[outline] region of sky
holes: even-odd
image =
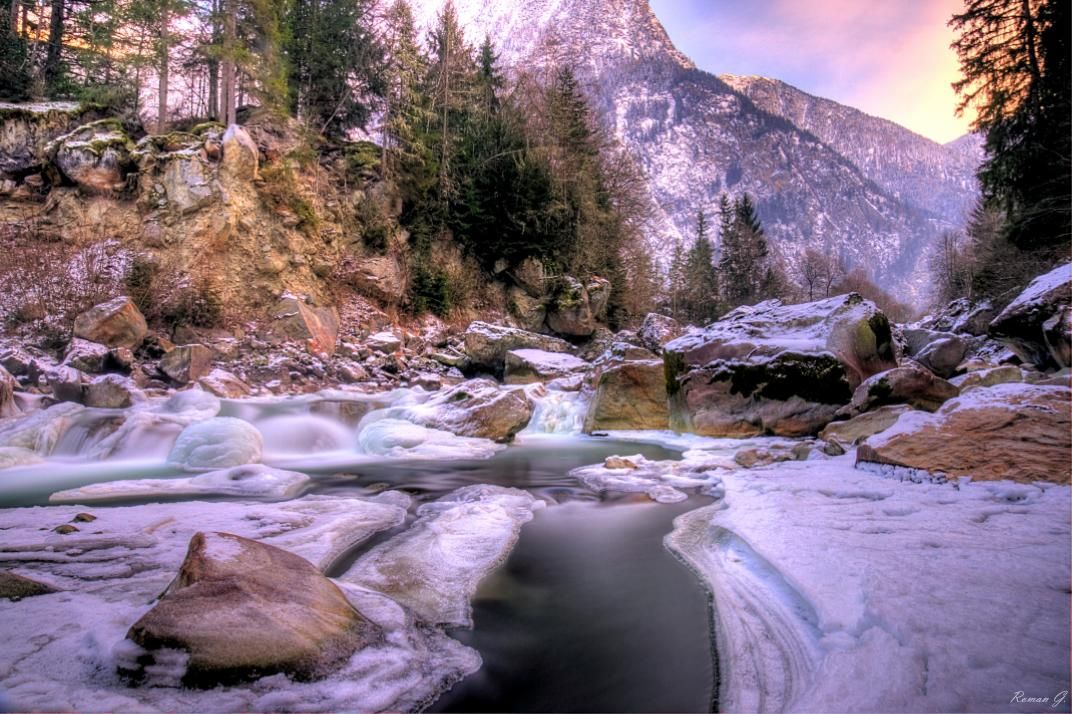
[[[949,85],[959,77],[957,57],[949,46],[955,36],[946,23],[963,5],[962,0],[649,0],[675,44],[701,68],[716,74],[760,75],[780,79],[814,95],[831,99],[896,122],[942,144],[968,132],[969,116],[955,118],[956,96]]]

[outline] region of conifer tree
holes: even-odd
[[[686,313],[688,321],[702,325],[714,320],[719,315],[719,282],[717,270],[714,264],[714,253],[707,231],[707,219],[702,209],[697,215],[696,238],[687,256],[685,272],[686,276]]]

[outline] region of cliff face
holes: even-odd
[[[942,147],[893,124],[803,93],[778,81],[719,77],[700,70],[674,47],[646,0],[456,0],[455,7],[472,40],[489,35],[500,49],[508,66],[532,69],[569,61],[585,81],[602,121],[647,173],[651,195],[661,211],[651,238],[652,252],[665,263],[675,242],[691,236],[697,210],[714,211],[720,194],[752,194],[776,250],[791,264],[810,246],[818,247],[870,272],[878,282],[917,302],[926,297],[928,279],[921,263],[941,231],[957,223],[976,195],[972,173],[977,154],[960,146]],[[440,0],[416,2],[419,19],[430,25],[441,5]],[[896,147],[889,155],[876,150],[892,140]]]

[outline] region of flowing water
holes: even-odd
[[[582,404],[575,397],[555,395],[539,404],[532,428],[514,445],[489,458],[406,460],[373,458],[353,445],[369,407],[331,408],[298,400],[226,403],[223,413],[254,423],[265,437],[265,462],[305,472],[313,478],[302,494],[355,496],[396,488],[412,495],[418,505],[470,484],[492,484],[528,490],[549,504],[521,529],[520,539],[504,565],[482,583],[474,602],[474,630],[454,630],[449,634],[479,651],[485,663],[480,671],[460,682],[433,705],[433,711],[635,711],[686,712],[713,710],[716,679],[707,593],[697,578],[662,545],[675,517],[710,501],[697,496],[673,505],[655,504],[644,496],[594,493],[569,475],[570,469],[601,462],[609,455],[640,453],[650,459],[675,459],[680,455],[663,447],[576,436]],[[103,410],[87,410],[63,436],[53,456],[43,464],[8,469],[0,479],[0,506],[43,505],[55,490],[106,480],[173,477],[181,474],[163,460],[176,429],[165,423],[135,434],[120,458],[91,461],[79,456],[92,451],[120,416]],[[362,553],[407,527],[403,526],[363,544],[333,565],[330,576],[343,574]],[[110,503],[147,503],[161,499],[123,497]]]

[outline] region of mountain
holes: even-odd
[[[857,112],[852,118],[868,132],[857,140],[853,132],[801,126],[780,111],[772,111],[723,79],[699,69],[675,47],[646,0],[455,0],[455,6],[472,42],[491,36],[508,67],[531,69],[569,62],[583,80],[603,123],[647,175],[651,194],[661,213],[650,240],[653,253],[665,265],[674,244],[692,235],[697,211],[714,212],[720,194],[751,193],[775,249],[792,265],[810,245],[842,257],[848,265],[864,267],[878,283],[893,290],[904,300],[925,301],[929,280],[922,262],[958,206],[971,202],[949,187],[949,197],[922,207],[908,189],[929,161],[890,161],[879,169],[863,160],[868,142],[879,142],[882,129],[901,140],[908,131]],[[931,172],[941,186],[956,184],[963,171],[945,167],[937,144]],[[416,0],[415,9],[422,23],[431,25],[442,0]],[[900,162],[906,168],[899,178],[896,166]]]
[[[788,120],[798,127],[810,132],[854,164],[867,177],[892,196],[941,218],[954,225],[962,224],[974,205],[978,190],[975,172],[982,158],[981,146],[976,136],[970,134],[946,145],[939,144],[890,121],[868,115],[854,108],[808,94],[779,80],[762,77],[721,75],[720,79],[749,98],[757,107]]]

